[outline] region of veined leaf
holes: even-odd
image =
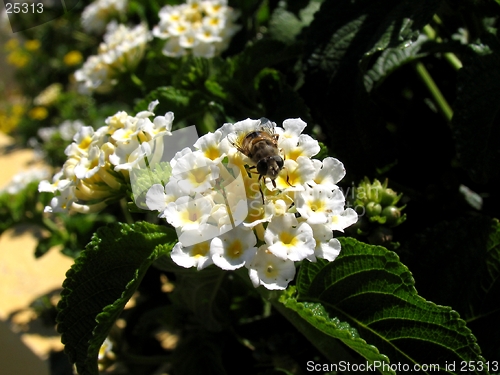
[[[306,54],[308,58],[308,65],[312,68],[318,68],[334,75],[342,63],[352,65],[358,63],[362,57],[384,49],[388,47],[398,46],[417,38],[420,29],[429,22],[441,2],[428,0],[417,2],[409,0],[398,1],[341,0],[337,1],[325,1],[304,36],[308,42]]]
[[[281,313],[287,317],[297,328],[307,338],[333,363],[348,362],[352,365],[358,366],[362,364],[353,357],[349,357],[349,353],[344,350],[339,344],[341,342],[358,353],[363,357],[371,364],[389,364],[389,360],[386,355],[381,354],[375,346],[368,344],[365,340],[361,338],[356,329],[335,317],[332,318],[321,303],[302,302],[298,302],[294,287],[290,289],[281,296],[279,300],[285,307],[294,311],[298,316],[292,315],[285,309],[281,309],[275,305]],[[388,371],[382,370],[381,373],[386,374],[396,374],[390,368]]]
[[[394,145],[390,143],[385,121],[381,119],[379,110],[370,99],[364,83],[364,69],[368,69],[372,56],[388,48],[402,46],[416,39],[422,29],[431,19],[441,2],[429,0],[420,1],[402,0],[379,1],[363,0],[327,0],[322,5],[309,27],[305,28],[300,36],[304,43],[304,57],[302,63],[304,78],[300,92],[316,121],[323,129],[326,144],[338,155],[342,155],[343,163],[362,175],[371,173],[375,169],[394,162],[393,150]]]
[[[389,48],[383,51],[369,70],[364,74],[364,82],[367,92],[371,91],[373,87],[377,85],[393,72],[395,70],[403,65],[423,56],[425,56],[425,53],[421,51],[422,45],[429,40],[425,35],[421,34],[415,42],[409,43],[405,46]]]
[[[351,238],[342,238],[342,253],[334,262],[304,263],[301,267],[297,282],[298,297],[296,302],[284,301],[286,305],[294,309],[317,329],[322,333],[339,339],[369,361],[374,361],[378,357],[383,357],[381,353],[389,358],[390,362],[408,365],[411,370],[417,365],[438,364],[443,372],[447,363],[465,361],[485,361],[480,355],[480,350],[475,338],[457,313],[449,307],[441,306],[425,300],[417,294],[411,273],[400,261],[396,254],[382,247],[364,244]],[[360,335],[353,334],[341,336],[339,328],[344,323]],[[365,344],[360,339],[376,347],[378,351]],[[485,369],[478,370],[474,373],[487,373]],[[308,301],[301,304],[297,301]]]
[[[97,360],[98,352],[111,327],[134,292],[151,264],[156,258],[167,253],[176,241],[175,231],[169,228],[143,222],[132,225],[118,224],[100,228],[66,275],[59,305],[58,324],[58,330],[62,335],[62,341],[65,345],[65,350],[71,361],[76,364],[80,375],[98,375]]]

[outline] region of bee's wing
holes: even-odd
[[[244,154],[246,154],[245,151],[242,146],[241,143],[243,139],[244,138],[242,134],[236,133],[231,133],[227,135],[227,138],[231,145],[237,149],[239,151]]]
[[[263,117],[259,119],[260,123],[258,126],[258,129],[262,131],[264,131],[270,134],[270,135],[274,135],[276,132],[275,133],[275,128],[276,124],[268,119]]]

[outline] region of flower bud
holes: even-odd
[[[401,224],[406,218],[406,216],[401,214],[401,210],[405,207],[397,207],[396,205],[402,196],[388,187],[388,180],[386,179],[382,185],[376,178],[372,183],[366,176],[360,183],[356,189],[357,194],[354,204],[357,207],[364,207],[366,215],[370,222],[388,225],[392,227]]]
[[[380,197],[380,202],[383,207],[392,205],[396,204],[399,200],[401,196],[399,195],[393,190],[389,188],[384,188],[386,189],[382,189]]]
[[[371,217],[380,215],[382,211],[382,208],[381,204],[377,203],[372,201],[373,202],[369,202],[366,206],[366,213],[368,217]]]
[[[396,226],[400,224],[405,221],[406,217],[406,215],[401,216],[401,210],[404,208],[399,208],[395,206],[386,206],[382,211],[382,216],[386,218],[386,223],[390,226]]]

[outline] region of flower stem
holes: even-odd
[[[422,62],[418,61],[414,63],[414,67],[420,77],[427,87],[430,93],[436,102],[440,111],[446,119],[447,121],[451,121],[453,115],[453,111],[441,92],[430,74]]]
[[[120,206],[126,222],[129,224],[133,224],[134,222],[134,221],[131,214],[130,213],[127,206],[127,202],[124,198],[120,200]]]
[[[455,70],[458,70],[463,66],[462,63],[454,53],[450,52],[446,52],[443,54],[445,58]],[[442,40],[439,36],[438,37],[436,32],[428,23],[423,29],[424,34],[429,38],[429,39],[434,40],[441,44]]]

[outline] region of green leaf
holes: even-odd
[[[58,307],[59,311],[57,318],[58,330],[62,335],[62,341],[65,345],[65,351],[81,375],[94,375],[98,374],[97,363],[98,352],[112,325],[140,283],[148,268],[155,259],[167,253],[176,241],[176,236],[173,229],[142,222],[133,225],[117,224],[101,228],[67,273]]]
[[[167,86],[165,87],[159,87],[148,94],[145,99],[141,100],[136,106],[134,110],[138,111],[145,110],[150,102],[155,100],[159,100],[159,104],[155,109],[155,113],[163,114],[171,110],[175,116],[175,123],[177,123],[181,120],[190,119],[196,113],[203,112],[206,108],[207,105],[205,96],[200,91],[177,88],[172,86]]]
[[[499,114],[500,104],[500,72],[498,68],[500,64],[500,44],[497,38],[493,35],[488,34],[483,37],[480,45],[471,45],[469,54],[463,60],[463,68],[458,72],[457,83],[457,97],[453,107],[454,113],[452,120],[452,127],[455,137],[457,152],[461,166],[466,169],[470,177],[477,182],[484,183],[498,175],[498,165],[500,161],[500,118]]]
[[[208,78],[210,71],[211,60],[206,58],[191,56],[187,56],[182,59],[182,62],[174,77],[172,83],[174,87],[195,90],[198,88],[203,87],[205,80]]]
[[[376,60],[371,68],[367,70],[364,76],[364,84],[367,91],[371,91],[373,87],[379,84],[394,71],[403,65],[426,55],[426,54],[422,49],[423,44],[429,41],[425,35],[421,34],[416,41],[403,46],[388,48],[382,52],[380,56]]]
[[[298,329],[301,332],[333,363],[338,363],[341,361],[347,361],[352,364],[357,363],[356,358],[350,357],[348,352],[338,344],[341,342],[364,357],[371,364],[378,363],[389,363],[388,358],[379,352],[377,348],[369,344],[361,338],[356,329],[352,327],[346,322],[342,322],[336,317],[332,318],[321,303],[302,302],[298,302],[294,287],[289,289],[287,292],[281,296],[279,300],[285,307],[294,311],[298,316],[293,316],[288,312],[278,308],[278,310],[288,318]],[[380,371],[385,374],[395,374],[395,371]]]
[[[364,244],[351,238],[341,238],[342,248],[341,255],[333,262],[304,263],[301,267],[297,280],[298,300],[311,302],[302,304],[303,315],[312,314],[319,315],[321,319],[310,319],[315,328],[331,336],[340,321],[355,329],[361,338],[376,348],[390,359],[391,363],[407,364],[411,368],[417,364],[439,364],[443,370],[446,363],[466,361],[483,361],[475,338],[457,313],[449,307],[441,306],[425,300],[417,294],[412,276],[407,267],[402,264],[396,254],[382,247]],[[342,341],[370,361],[376,356],[366,346],[358,345],[359,338],[353,334],[351,341],[347,338]],[[477,369],[476,373],[488,373]]]
[[[283,43],[278,41],[267,39],[262,39],[247,47],[240,54],[229,60],[230,64],[234,68],[231,78],[236,80],[237,84],[249,82],[253,82],[254,78],[261,70],[286,61],[296,59],[300,50],[295,46],[288,47]]]
[[[335,1],[325,1],[307,31],[305,36],[308,41],[306,54],[309,58],[308,65],[334,74],[342,64],[357,64],[363,56],[372,54],[390,47],[399,46],[416,39],[421,28],[428,23],[439,6],[440,2],[429,0],[417,2],[409,0],[400,1],[396,0],[387,1],[381,0],[376,1],[364,0],[339,0]]]
[[[305,26],[309,25],[312,20],[313,20],[314,14],[319,8],[321,3],[318,1],[310,1],[305,8],[298,11],[298,16],[285,8],[284,5],[279,4],[277,8],[274,11],[271,18],[269,26],[269,34],[275,39],[285,43],[290,44],[294,42],[296,37]],[[286,7],[290,6],[287,2]]]
[[[344,164],[356,171],[360,175],[373,173],[374,169],[394,162],[393,145],[380,112],[367,93],[364,81],[364,70],[369,68],[372,57],[388,48],[402,46],[416,39],[424,25],[429,22],[441,2],[430,0],[418,1],[400,0],[327,0],[322,5],[309,27],[304,28],[301,38],[304,43],[304,57],[301,64],[304,75],[304,84],[301,88],[301,94],[318,125],[322,127],[327,146],[341,157]]]

